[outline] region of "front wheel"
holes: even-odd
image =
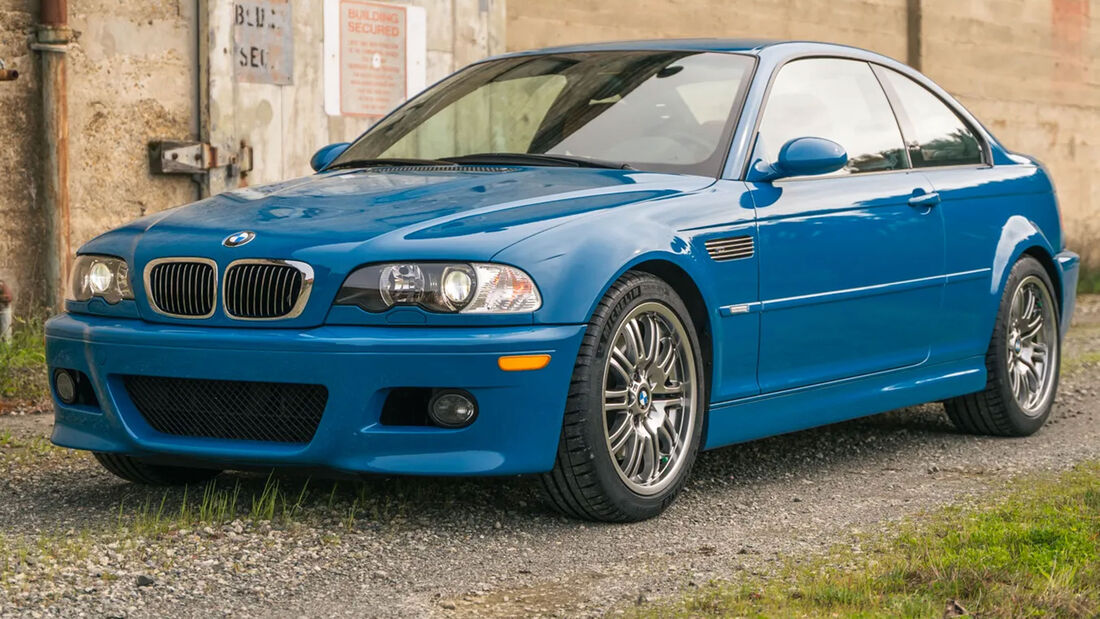
[[[660,514],[674,499],[687,480],[699,448],[704,423],[705,391],[704,374],[698,338],[686,306],[667,283],[651,275],[630,272],[614,284],[598,306],[588,326],[574,370],[554,469],[543,476],[543,486],[553,506],[567,515],[592,520],[622,522],[642,520]]]
[[[1026,256],[1015,264],[1009,276],[986,357],[987,385],[983,391],[945,401],[946,412],[957,428],[970,433],[1003,436],[1028,436],[1041,428],[1049,417],[1056,394],[1060,367],[1060,343],[1057,305],[1053,298],[1051,280],[1042,265],[1033,258]]]

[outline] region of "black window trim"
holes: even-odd
[[[760,133],[760,126],[770,100],[773,86],[779,74],[786,65],[796,61],[812,59],[837,59],[868,63],[888,101],[898,123],[909,167],[893,170],[865,172],[841,176],[803,176],[786,178],[781,180],[809,180],[849,178],[885,174],[908,173],[923,170],[958,168],[981,168],[992,167],[992,150],[984,132],[975,130],[973,125],[954,103],[941,97],[918,80],[914,81],[946,105],[974,134],[982,148],[983,160],[981,164],[967,164],[922,168],[914,168],[909,154],[907,135],[898,113],[901,109],[895,109],[899,100],[879,77],[878,70],[883,69],[894,71],[910,79],[907,75],[880,62],[862,57],[840,53],[811,53],[785,59],[775,67],[768,79],[768,83],[762,96],[762,102],[753,123],[751,137],[748,143],[744,163],[740,172],[740,180],[744,181],[748,178]]]
[[[991,149],[983,133],[976,128],[953,104],[917,80],[897,70],[878,63],[870,62],[871,66],[895,112],[903,138],[907,156],[912,166],[911,151],[919,146],[909,137],[915,134],[916,125],[906,112],[901,97],[889,82],[887,70],[911,81],[937,100],[957,118],[979,143],[981,158],[980,162],[912,167],[917,170],[929,170],[949,168],[969,168],[990,167],[992,159]]]

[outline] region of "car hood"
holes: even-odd
[[[338,171],[265,186],[235,190],[193,204],[148,216],[89,242],[81,252],[119,255],[128,259],[139,274],[152,259],[184,256],[214,259],[222,268],[235,259],[262,258],[298,260],[310,264],[316,273],[314,296],[333,296],[346,274],[359,265],[382,260],[490,260],[496,253],[528,237],[594,211],[622,207],[702,189],[715,182],[712,178],[622,170],[554,167],[498,168],[494,167],[426,168],[411,167]],[[242,230],[256,233],[253,241],[238,247],[224,247],[223,239]]]
[[[162,256],[181,251],[214,257],[226,236],[244,230],[255,232],[257,239],[246,247],[236,248],[234,255],[260,252],[266,257],[293,258],[296,252],[326,247],[365,256],[371,246],[405,258],[437,256],[439,251],[452,252],[452,258],[486,259],[515,241],[555,225],[559,219],[703,188],[714,181],[710,178],[615,170],[544,167],[540,168],[376,169],[328,173],[261,187],[240,189],[139,220],[127,228],[138,228],[142,232],[137,249],[154,250]]]

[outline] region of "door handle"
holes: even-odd
[[[941,198],[939,192],[929,192],[911,196],[908,200],[908,204],[913,207],[933,207],[941,202]]]

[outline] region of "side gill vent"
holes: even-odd
[[[754,239],[750,236],[738,236],[734,237],[712,239],[705,242],[706,249],[711,257],[716,261],[724,261],[751,257],[754,252]]]

